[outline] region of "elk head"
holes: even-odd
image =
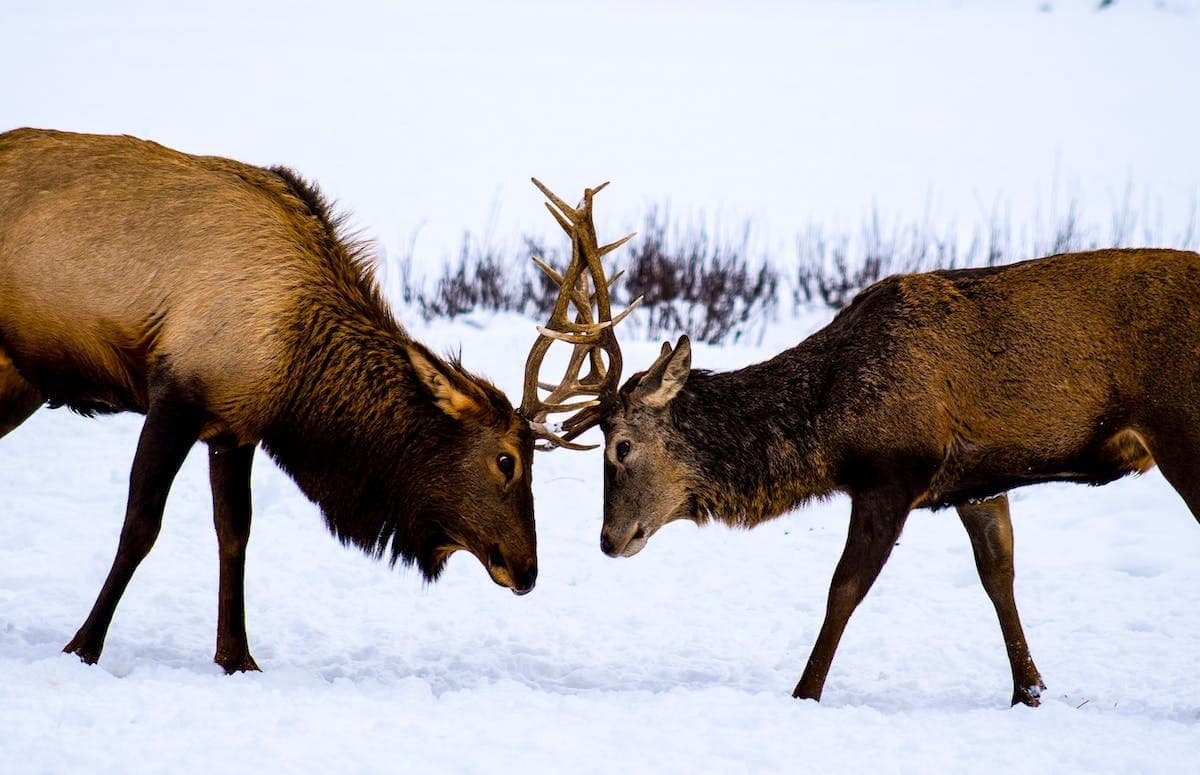
[[[582,204],[573,209],[534,178],[534,184],[548,197],[547,207],[572,240],[572,260],[562,275],[535,257],[534,261],[560,286],[560,293],[547,325],[539,327],[539,335],[527,359],[521,412],[542,440],[537,449],[547,450],[562,447],[579,450],[595,448],[573,443],[572,439],[598,424],[605,434],[603,551],[611,556],[633,556],[663,524],[681,518],[696,518],[690,491],[694,476],[680,453],[684,446],[671,430],[668,404],[685,382],[690,368],[690,345],[685,335],[674,349],[665,344],[659,359],[647,371],[633,376],[618,392],[622,358],[613,328],[641,302],[641,297],[614,318],[611,313],[608,289],[622,273],[606,278],[600,259],[635,235],[598,247],[592,216],[592,197],[608,183],[585,191]],[[574,346],[563,379],[556,385],[538,381],[542,360],[555,340]],[[549,414],[576,412],[561,424],[547,424]],[[591,364],[587,376],[578,376],[585,363]],[[551,391],[546,399],[539,398],[538,388]],[[564,403],[582,396],[588,400]]]
[[[407,348],[413,371],[443,415],[437,436],[443,442],[428,448],[429,465],[440,485],[429,498],[433,502],[426,540],[434,543],[432,552],[423,552],[419,557],[427,577],[436,574],[452,552],[465,549],[479,560],[494,582],[522,596],[533,589],[537,573],[536,541],[531,485],[532,435],[502,392],[484,380],[466,373],[457,362],[444,362],[415,342]]]

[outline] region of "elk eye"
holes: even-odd
[[[513,478],[515,471],[515,462],[513,456],[506,454],[499,454],[496,459],[496,465],[509,481]]]
[[[629,453],[631,448],[631,445],[629,441],[621,441],[616,446],[615,451],[617,462],[623,462]]]

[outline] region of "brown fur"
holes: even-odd
[[[865,290],[823,330],[766,362],[728,373],[691,372],[687,338],[623,387],[617,405],[602,424],[606,434],[604,551],[615,556],[635,554],[665,522],[683,518],[751,527],[815,497],[848,492],[853,504],[847,547],[833,579],[826,621],[796,695],[818,699],[844,624],[873,581],[912,508],[956,506],[971,537],[982,578],[1000,617],[1014,672],[1014,701],[1036,704],[1041,680],[1027,652],[1011,594],[1011,542],[1006,491],[1047,480],[1101,484],[1157,465],[1200,520],[1200,254],[1168,250],[1108,250],[1051,257],[1000,267],[890,277]]]
[[[497,582],[527,592],[537,573],[531,485],[532,435],[500,390],[414,342],[392,316],[372,279],[364,248],[340,235],[338,222],[317,190],[285,168],[261,169],[223,158],[191,156],[139,139],[22,129],[0,134],[0,437],[45,401],[84,412],[133,411],[148,414],[131,478],[130,503],[117,560],[88,621],[68,647],[89,662],[98,658],[113,607],[158,530],[163,499],[182,457],[196,439],[208,442],[223,568],[217,659],[229,669],[253,667],[241,627],[241,570],[249,527],[249,454],[234,452],[261,443],[321,509],[333,533],[375,555],[418,564],[429,579],[436,578],[450,553],[464,548],[477,556]],[[497,466],[501,455],[515,460],[512,480]]]

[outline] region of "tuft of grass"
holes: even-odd
[[[651,338],[685,331],[698,340],[708,342],[738,341],[744,336],[763,329],[776,309],[780,279],[778,272],[764,260],[753,261],[748,257],[749,223],[743,229],[740,241],[723,241],[712,236],[704,225],[673,233],[666,210],[653,209],[647,216],[628,260],[625,281],[613,294],[624,304],[643,296],[645,332]]]

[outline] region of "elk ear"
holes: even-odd
[[[476,396],[472,395],[470,387],[449,368],[434,357],[419,347],[410,346],[406,348],[413,369],[419,381],[430,393],[439,409],[452,418],[461,420],[470,415],[479,413],[482,408]]]
[[[673,351],[668,342],[664,343],[660,356],[650,367],[640,381],[633,393],[632,398],[645,404],[656,407],[663,407],[676,396],[685,383],[690,373],[691,350],[689,338],[684,334],[679,339]]]

